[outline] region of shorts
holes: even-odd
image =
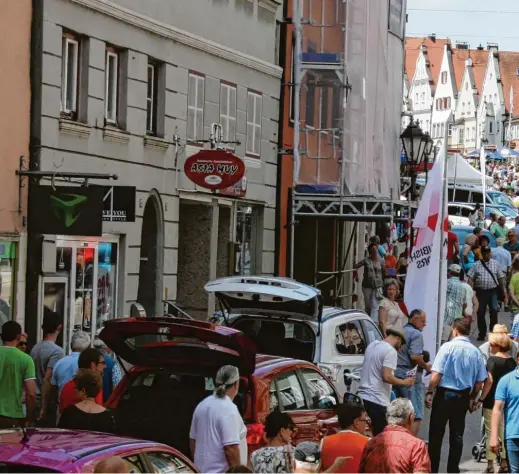
[[[415,420],[423,420],[424,416],[425,391],[425,385],[421,382],[417,382],[412,388],[411,393],[411,397],[410,399],[414,409],[415,413]]]

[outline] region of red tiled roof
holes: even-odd
[[[482,50],[484,51],[476,50],[471,50],[471,55],[473,66],[472,66],[476,87],[479,95],[481,95],[487,66],[488,60],[488,51]]]
[[[446,44],[452,44],[449,39],[438,39],[433,40],[429,37],[406,37],[406,71],[410,82],[412,82],[415,73],[417,60],[419,56],[420,48],[422,44],[427,47],[427,51],[433,83],[437,83],[442,63],[444,48]]]
[[[509,112],[510,106],[510,88],[513,87],[514,93],[514,117],[519,117],[519,77],[517,74],[517,70],[519,67],[519,52],[499,51],[499,61],[502,84],[506,111]]]

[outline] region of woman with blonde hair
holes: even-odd
[[[379,327],[384,337],[387,337],[387,330],[390,329],[396,330],[402,333],[404,332],[403,327],[407,324],[408,320],[407,316],[403,312],[400,306],[396,300],[399,294],[399,283],[395,280],[387,280],[384,286],[383,292],[384,296],[379,305],[378,313]]]
[[[494,466],[495,454],[490,451],[489,447],[489,443],[491,436],[491,420],[497,386],[502,377],[515,369],[517,365],[515,360],[511,357],[509,352],[512,347],[512,341],[508,334],[501,332],[490,332],[488,337],[490,348],[490,356],[487,361],[487,369],[490,383],[486,384],[479,400],[483,407],[484,423],[487,436],[486,455],[488,464],[485,472],[494,472]],[[508,472],[507,469],[506,453],[503,444],[501,455],[501,464],[499,472]],[[499,427],[499,437],[504,443],[504,420],[501,420]]]

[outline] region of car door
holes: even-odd
[[[339,401],[339,397],[335,389],[321,373],[314,369],[308,368],[300,368],[299,372],[303,388],[306,392],[308,397],[310,409],[315,410],[319,432],[318,430],[318,434],[320,438],[337,431],[339,427],[335,411]]]
[[[318,441],[319,438],[318,433],[319,429],[317,420],[316,411],[309,408],[307,396],[303,390],[300,378],[295,370],[291,370],[278,375],[271,381],[270,392],[270,411],[277,409],[290,415],[297,429],[294,438],[296,444],[303,441]]]
[[[322,340],[322,344],[328,346],[328,356],[326,362],[336,368],[332,380],[338,392],[342,395],[346,392],[356,393],[358,390],[358,375],[364,359],[364,355],[367,344],[366,338],[359,318],[353,318],[346,314],[344,317],[339,316],[333,319],[333,325],[330,331],[322,335],[329,339],[326,341]]]

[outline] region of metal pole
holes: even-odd
[[[294,108],[294,126],[293,149],[293,171],[292,196],[292,211],[290,227],[290,250],[291,254],[290,263],[290,277],[294,279],[295,241],[295,227],[296,211],[295,190],[298,182],[300,163],[300,105],[301,75],[300,58],[302,50],[301,2],[301,0],[293,0],[292,5],[292,20],[294,31],[294,39],[295,43],[293,52],[294,56],[293,64],[294,69],[293,74]]]
[[[455,162],[454,182],[453,194],[452,198],[452,202],[456,202],[455,197],[456,193],[457,173],[458,155],[460,154],[456,153]],[[446,161],[447,156],[445,154],[445,168],[447,168],[447,159]]]

